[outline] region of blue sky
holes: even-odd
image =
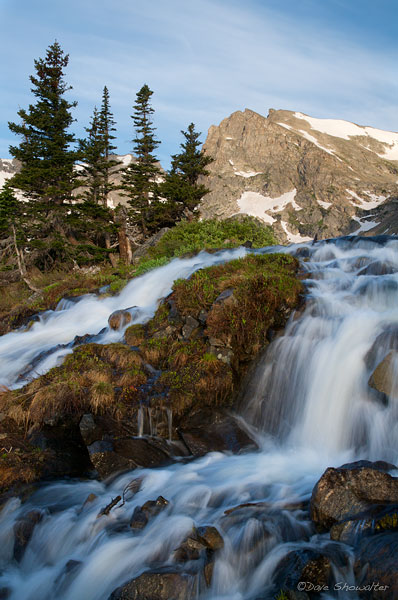
[[[169,156],[177,151],[181,138],[180,131],[193,121],[205,137],[210,124],[216,124],[233,112],[248,107],[266,116],[270,107],[301,111],[315,117],[340,118],[384,129],[398,131],[398,44],[396,30],[398,19],[398,1],[392,0],[241,0],[0,0],[0,48],[2,60],[0,66],[0,157],[8,157],[8,144],[16,142],[6,126],[8,121],[17,119],[16,111],[33,101],[28,76],[34,72],[33,59],[44,56],[47,46],[57,39],[70,57],[65,79],[74,87],[69,97],[79,102],[74,112],[76,135],[82,136],[95,104],[100,104],[103,86],[107,84],[111,97],[111,104],[117,123],[117,143],[120,154],[131,151],[133,133],[131,115],[136,92],[146,82],[153,91],[154,119],[158,138],[163,142],[156,153],[164,166],[168,165]]]

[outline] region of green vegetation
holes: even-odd
[[[141,226],[143,234],[147,234],[151,224],[152,215],[158,206],[156,177],[160,175],[158,160],[154,154],[157,147],[160,143],[155,137],[155,130],[152,119],[153,109],[150,102],[153,91],[145,84],[137,94],[132,118],[135,126],[134,151],[137,161],[131,163],[125,168],[123,176],[123,186],[130,203],[132,220]]]
[[[165,180],[159,187],[159,194],[168,200],[169,210],[169,216],[174,223],[176,219],[184,215],[192,218],[193,212],[198,205],[200,201],[209,191],[204,184],[198,184],[198,177],[209,175],[205,167],[214,161],[210,156],[204,154],[199,148],[202,144],[199,140],[201,133],[195,131],[195,126],[192,122],[188,127],[188,131],[181,131],[186,141],[180,145],[182,151],[178,154],[172,156],[171,169],[167,174]]]
[[[273,245],[277,243],[270,227],[264,225],[249,217],[245,217],[240,220],[230,219],[223,221],[210,220],[186,222],[181,222],[164,235],[158,244],[149,250],[148,255],[152,258],[166,257],[171,258],[190,253],[196,253],[204,249],[235,248],[248,241],[252,242],[253,248],[258,248]]]

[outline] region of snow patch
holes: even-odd
[[[381,204],[386,200],[386,196],[381,195],[379,196],[367,191],[363,192],[368,196],[369,196],[370,200],[366,200],[360,197],[357,193],[352,191],[353,190],[346,189],[347,193],[358,202],[350,202],[355,206],[366,210],[370,210],[375,208]]]
[[[311,126],[311,128],[322,133],[347,140],[355,136],[367,136],[376,140],[388,146],[384,152],[377,155],[382,158],[390,160],[398,160],[398,133],[389,131],[382,130],[370,127],[363,127],[347,121],[331,119],[318,119],[296,112],[293,117],[304,120]]]
[[[266,222],[272,224],[276,220],[270,215],[266,213],[274,213],[282,211],[290,203],[296,211],[303,210],[295,201],[296,189],[293,190],[284,194],[276,198],[272,198],[268,196],[264,196],[257,192],[245,191],[237,201],[239,208],[239,212],[260,218]]]
[[[235,171],[234,175],[239,176],[246,178],[250,178],[263,173],[262,172],[246,171]]]
[[[286,234],[289,242],[294,243],[298,243],[305,242],[313,240],[312,239],[311,237],[303,236],[300,234],[294,234],[289,231],[287,227],[287,223],[281,220],[281,224],[282,228]]]
[[[233,137],[229,137],[229,136],[224,139],[229,141],[235,139]]]
[[[132,161],[132,156],[129,154],[128,154],[118,157],[124,167],[128,166]]]
[[[332,207],[332,203],[323,201],[318,199],[317,200],[318,204],[325,209],[328,209],[331,205]]]
[[[293,130],[294,128],[291,126],[287,124],[283,123],[276,123],[279,125],[289,130]]]
[[[312,136],[307,132],[299,129],[299,133],[309,141],[313,143],[318,147],[336,158],[341,162],[343,162],[342,161],[334,152],[327,148],[323,146]]]
[[[357,235],[360,233],[368,231],[380,224],[379,222],[366,220],[364,219],[370,219],[368,218],[374,215],[369,215],[365,217],[360,217],[354,216],[353,219],[355,221],[359,224],[359,228],[356,230],[350,235]]]
[[[234,163],[230,158],[229,161],[228,161],[231,166],[234,166]]]

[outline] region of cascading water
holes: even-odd
[[[346,559],[335,563],[335,570],[345,582],[353,581],[350,547],[329,541],[328,536],[315,534],[305,509],[313,486],[326,467],[339,465],[356,458],[398,460],[398,424],[396,399],[389,398],[387,405],[372,393],[367,384],[371,371],[391,348],[398,348],[398,239],[344,238],[333,242],[283,249],[309,255],[302,267],[307,271],[308,300],[304,312],[292,318],[283,336],[273,342],[256,370],[242,409],[243,415],[259,432],[260,451],[235,456],[213,453],[195,461],[152,470],[143,468],[123,475],[108,484],[95,481],[60,482],[42,487],[22,505],[16,498],[9,502],[0,515],[0,588],[9,588],[10,600],[77,600],[106,600],[116,587],[151,568],[174,564],[174,551],[195,526],[214,524],[224,538],[225,546],[217,555],[210,589],[200,579],[190,597],[205,600],[250,600],[275,597],[275,570],[280,560],[294,548],[321,548],[332,557],[337,552]],[[137,305],[148,317],[155,308],[156,300],[168,291],[174,278],[189,275],[194,269],[245,254],[243,249],[174,262],[128,285],[120,297],[105,300],[85,299],[38,324],[26,333],[16,332],[0,339],[0,351],[10,361],[1,367],[3,380],[14,382],[34,354],[59,342],[70,342],[75,335],[99,331],[115,308]],[[31,509],[42,510],[43,518],[36,526],[20,563],[13,561],[14,523]],[[161,495],[169,500],[169,505],[136,534],[128,526],[134,508]],[[96,516],[135,477],[143,478],[140,490],[105,516]],[[243,508],[230,512],[225,512],[244,503],[262,503],[248,516]],[[112,341],[118,334],[106,333],[102,341]],[[97,496],[92,502],[84,504],[90,492]],[[11,364],[21,355],[18,365]]]

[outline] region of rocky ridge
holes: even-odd
[[[256,216],[266,223],[271,224],[282,242],[301,242],[315,237],[324,238],[351,233],[370,235],[376,233],[395,233],[398,229],[393,213],[398,193],[398,134],[361,126],[344,121],[311,118],[301,113],[271,109],[267,118],[246,108],[244,112],[238,111],[222,121],[220,125],[210,127],[204,150],[216,160],[209,166],[210,177],[205,181],[211,192],[202,200],[201,217],[225,219],[237,213],[245,213]]]

